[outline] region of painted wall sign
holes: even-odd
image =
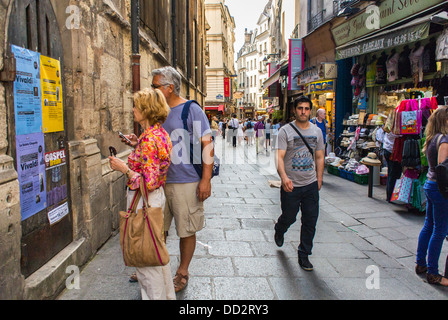
[[[400,21],[419,12],[421,12],[434,6],[446,2],[446,0],[384,0],[379,6],[379,16],[380,28],[383,28],[392,24]],[[331,30],[337,47],[339,46],[378,30],[370,28],[368,22],[371,17],[372,13],[364,12]]]
[[[339,60],[383,50],[393,47],[399,46],[425,39],[429,36],[430,24],[429,22],[415,26],[401,29],[394,32],[356,43],[357,44],[336,50],[336,60]]]

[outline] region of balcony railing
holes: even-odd
[[[313,17],[308,22],[308,33],[310,33],[317,29],[319,27],[332,19],[337,16],[339,12],[343,9],[347,7],[352,6],[360,2],[360,0],[337,0],[333,2],[333,13],[331,14],[327,14],[327,10],[325,9],[321,11]]]

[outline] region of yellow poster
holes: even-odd
[[[42,108],[43,133],[47,133],[64,131],[63,106],[60,60],[58,60],[41,55],[40,59],[41,71]]]

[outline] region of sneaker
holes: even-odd
[[[300,257],[299,255],[298,261],[301,268],[306,271],[313,271],[313,266],[309,260],[308,257]]]
[[[279,233],[278,231],[275,231],[274,239],[276,244],[278,247],[282,247],[284,243],[284,235]]]

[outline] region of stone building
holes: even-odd
[[[207,83],[206,111],[209,116],[216,115],[223,116],[228,116],[236,112],[232,97],[233,91],[233,84],[235,72],[234,62],[235,22],[224,0],[205,0],[205,8],[206,18],[211,28],[207,33],[207,45],[210,55],[210,62],[206,69]]]
[[[182,96],[204,103],[206,94],[205,61],[208,57],[205,42],[206,24],[204,0],[185,1],[181,0],[156,1],[152,0],[7,0],[0,2],[0,42],[5,43],[0,48],[0,299],[52,299],[64,288],[70,266],[82,267],[118,229],[118,211],[125,209],[125,177],[111,171],[108,161],[109,145],[118,149],[118,157],[126,160],[130,150],[120,142],[117,132],[130,133],[139,131],[133,122],[132,97],[135,90],[151,86],[151,69],[169,65],[176,67],[183,76]],[[58,89],[55,95],[62,105],[60,122],[62,129],[35,134],[44,138],[45,156],[62,155],[58,166],[45,162],[49,167],[36,177],[47,199],[41,199],[37,193],[35,204],[26,203],[23,198],[26,177],[17,165],[24,160],[21,139],[24,128],[20,126],[19,120],[35,121],[33,116],[15,113],[19,98],[14,91],[17,74],[23,75],[12,52],[12,44],[41,54],[41,66],[52,58],[61,64],[57,76],[62,92]],[[31,192],[36,181],[33,176],[28,182]],[[46,205],[37,213],[37,203]],[[140,12],[140,20],[134,13]],[[140,11],[133,11],[139,5]],[[30,214],[25,219],[24,212]]]

